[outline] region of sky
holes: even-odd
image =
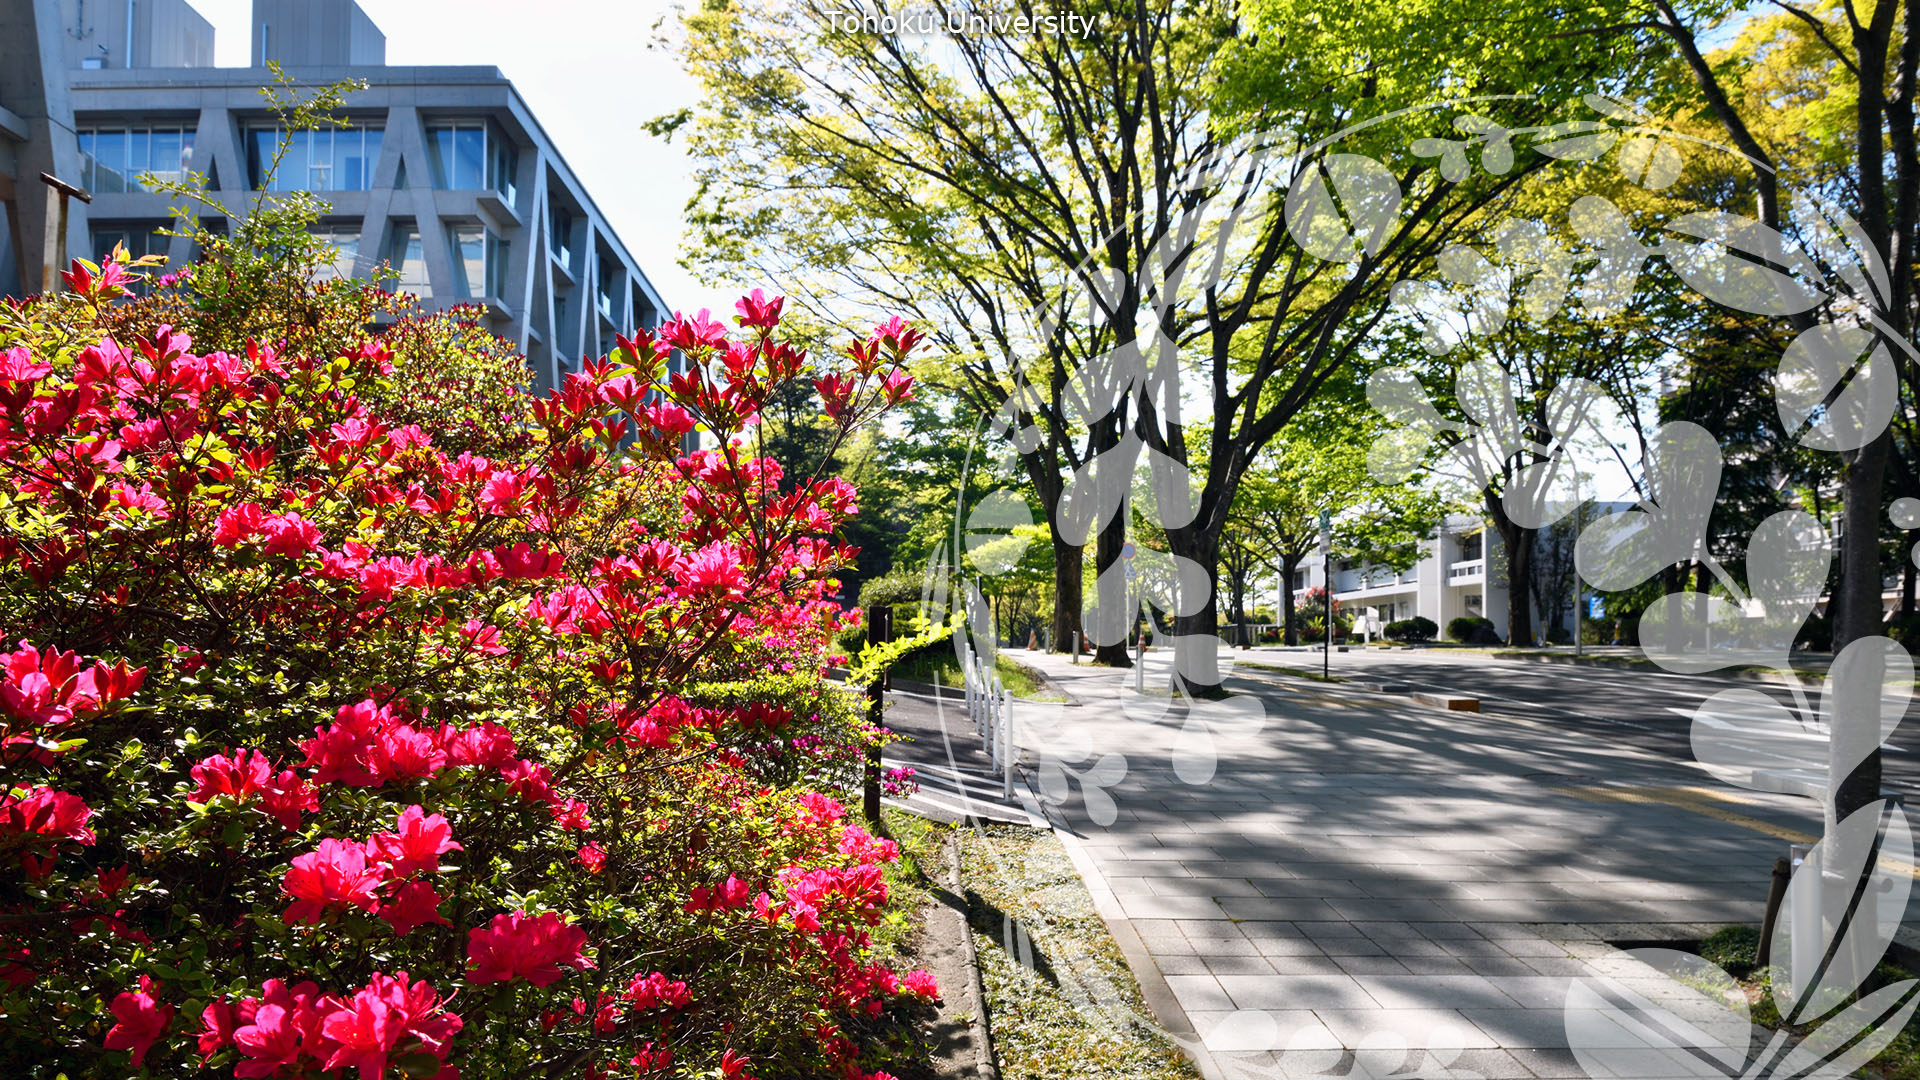
[[[706,289],[677,264],[685,223],[684,207],[694,190],[690,165],[678,147],[646,134],[644,121],[697,103],[700,90],[671,54],[651,48],[659,20],[674,17],[672,0],[542,0],[360,0],[361,7],[385,35],[389,65],[492,65],[507,76],[670,308],[691,313],[703,307],[730,316],[739,289]],[[216,65],[245,67],[249,61],[251,0],[189,0],[216,28]]]

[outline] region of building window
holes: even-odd
[[[489,123],[477,122],[431,124],[427,130],[437,188],[444,190],[495,190],[511,204],[516,194],[515,176],[518,163],[517,148]]]
[[[517,191],[515,180],[518,164],[518,148],[497,132],[493,132],[488,149],[488,186],[501,195],[509,205],[515,201]]]
[[[430,298],[432,294],[419,233],[415,226],[395,224],[388,260],[398,277],[393,287],[396,291],[410,293],[423,298]]]
[[[489,297],[504,299],[507,295],[507,279],[509,242],[489,232],[486,241],[486,292]]]
[[[601,316],[611,322],[615,318],[613,301],[615,276],[618,268],[616,264],[602,253],[596,260],[596,305]]]
[[[118,245],[124,245],[130,255],[135,258],[151,255],[166,257],[172,240],[164,231],[168,226],[161,224],[130,224],[96,223],[89,234],[91,253],[87,256],[90,260],[99,262]],[[148,286],[146,277],[136,281],[134,291],[142,295],[146,294]]]
[[[503,298],[506,294],[506,278],[508,243],[476,223],[449,226],[449,239],[456,275],[455,285],[459,295],[468,298]]]
[[[194,135],[192,129],[174,128],[83,128],[76,133],[82,160],[81,186],[94,193],[115,193],[154,190],[138,181],[140,176],[150,174],[157,182],[184,183],[190,169]]]
[[[1472,561],[1483,557],[1483,533],[1477,532],[1462,538],[1461,545],[1461,561]]]
[[[549,229],[549,242],[553,256],[563,270],[572,271],[572,249],[573,215],[569,210],[557,204],[552,204],[550,208]]]
[[[325,242],[332,251],[329,260],[320,267],[317,275],[320,280],[332,280],[353,278],[358,254],[361,231],[358,225],[318,226],[314,231],[314,235]]]
[[[276,127],[251,129],[247,142],[249,176],[252,188],[279,191],[369,191],[383,138],[383,128],[375,127],[289,131]],[[276,169],[275,162],[284,136],[286,149]]]

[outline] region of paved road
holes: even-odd
[[[1072,696],[1068,706],[1022,705],[1018,732],[1037,786],[1159,1018],[1217,1078],[1357,1072],[1350,1052],[1392,1043],[1409,1052],[1404,1068],[1462,1067],[1489,1077],[1584,1076],[1571,1044],[1600,1042],[1630,1053],[1603,1070],[1617,1076],[1689,1076],[1603,1009],[1567,1009],[1575,980],[1611,979],[1610,989],[1669,1004],[1679,1014],[1707,1007],[1614,947],[1619,942],[1694,940],[1721,924],[1759,921],[1773,859],[1821,829],[1814,802],[1719,785],[1687,762],[1683,718],[1659,718],[1660,702],[1598,708],[1617,674],[1523,668],[1483,674],[1514,707],[1480,715],[1451,713],[1376,694],[1255,674],[1229,683],[1241,704],[1186,718],[1128,690],[1127,674],[1024,653]],[[1450,666],[1425,673],[1457,682],[1471,673]],[[1628,716],[1649,720],[1646,732],[1621,726]],[[1402,1063],[1371,1063],[1383,1075]]]
[[[1687,763],[1694,758],[1689,735],[1694,711],[1711,695],[1729,689],[1757,690],[1792,709],[1796,706],[1792,692],[1776,680],[1720,675],[1682,675],[1644,668],[1629,669],[1528,660],[1496,659],[1483,653],[1436,649],[1360,649],[1332,654],[1331,671],[1337,677],[1387,681],[1423,690],[1479,697],[1483,712],[1519,715],[1550,721]],[[1920,802],[1920,754],[1907,751],[1920,737],[1920,702],[1914,703],[1883,756],[1884,786]],[[1255,648],[1233,653],[1256,662],[1318,671],[1322,658],[1318,652]],[[1818,710],[1822,691],[1817,684],[1803,690],[1805,706]]]

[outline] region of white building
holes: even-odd
[[[1422,542],[1419,563],[1404,572],[1337,559],[1333,563],[1333,595],[1344,611],[1369,619],[1374,627],[1420,615],[1433,621],[1443,635],[1449,621],[1462,615],[1490,619],[1496,632],[1505,640],[1508,630],[1508,582],[1504,549],[1498,533],[1472,515],[1455,515],[1448,517],[1433,537]],[[1311,615],[1303,609],[1305,593],[1325,583],[1325,561],[1316,557],[1298,571],[1292,584],[1297,614]],[[1572,600],[1569,596],[1557,625],[1570,631],[1573,624]]]

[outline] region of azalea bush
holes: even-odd
[[[888,912],[892,843],[849,821],[841,799],[871,740],[861,701],[824,680],[833,640],[849,622],[831,596],[853,553],[834,534],[856,507],[852,487],[751,458],[739,438],[770,394],[807,379],[841,439],[912,392],[902,363],[920,338],[896,319],[824,365],[779,339],[780,299],[744,298],[733,331],[701,314],[640,333],[542,398],[525,393],[519,358],[457,316],[406,316],[381,334],[232,339],[218,352],[160,317],[224,309],[192,300],[192,274],[124,303],[138,267],[76,263],[67,293],[0,310],[0,1074],[11,1076],[504,1076],[871,1077],[912,1049],[900,1017],[939,993],[926,973],[893,971],[870,934]],[[337,310],[312,294],[319,326],[346,327],[367,299],[355,289]]]

